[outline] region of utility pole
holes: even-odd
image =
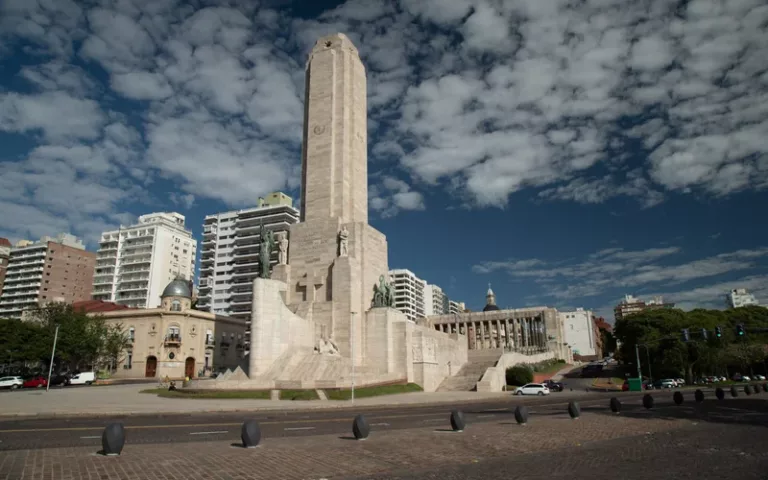
[[[635,347],[636,355],[637,369],[638,377],[641,381],[641,385],[642,383],[642,378],[641,367],[639,351],[639,344],[636,344]]]
[[[56,324],[55,334],[54,339],[52,350],[51,359],[49,367],[49,371],[46,386],[46,392],[49,391],[51,376],[54,359],[56,345],[59,328],[59,324]]]
[[[649,349],[648,345],[642,345],[645,347],[648,364],[649,378],[649,382],[653,382],[652,373],[651,362],[650,360]]]

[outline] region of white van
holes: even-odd
[[[95,372],[82,372],[72,377],[70,381],[70,385],[91,385],[95,380]]]

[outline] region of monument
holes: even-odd
[[[387,281],[388,269],[387,242],[384,235],[368,224],[368,199],[366,73],[355,46],[344,34],[335,34],[319,39],[311,51],[306,67],[305,108],[303,135],[300,223],[291,225],[288,237],[275,241],[270,232],[262,232],[261,276],[254,280],[253,292],[249,381],[236,385],[222,385],[222,388],[329,388],[350,386],[352,371],[357,371],[356,385],[396,382],[418,382],[427,390],[434,390],[451,370],[455,373],[467,358],[466,340],[459,340],[460,334],[447,334],[409,322],[402,313],[393,308],[393,292]],[[270,270],[269,253],[277,245],[279,262]]]

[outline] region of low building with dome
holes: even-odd
[[[573,354],[571,348],[565,341],[563,322],[555,308],[543,306],[519,308],[515,309],[501,308],[496,304],[496,296],[489,284],[486,296],[486,303],[481,312],[467,312],[428,316],[420,320],[421,324],[445,333],[455,335],[467,342],[468,354],[468,362],[456,376],[457,379],[465,378],[467,382],[459,383],[455,378],[437,390],[454,390],[501,391],[505,384],[505,369],[519,363],[535,363],[550,359],[560,359],[568,363],[573,362]]]
[[[225,370],[246,366],[246,321],[192,309],[192,290],[189,280],[179,277],[168,284],[162,292],[160,307],[150,309],[126,309],[94,312],[89,314],[100,315],[109,324],[117,324],[122,326],[131,345],[114,371],[113,378],[138,378],[179,379],[209,376]]]

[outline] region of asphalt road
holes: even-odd
[[[627,404],[640,404],[642,394],[628,392],[615,394],[595,393],[574,395],[566,391],[543,397],[518,397],[510,395],[508,400],[469,404],[422,406],[403,406],[368,408],[349,408],[329,410],[270,412],[255,412],[250,416],[242,412],[183,415],[155,415],[117,416],[113,418],[79,417],[44,419],[16,419],[0,420],[0,450],[34,449],[79,446],[99,446],[102,431],[107,424],[117,421],[123,423],[126,429],[126,441],[130,443],[176,443],[217,440],[239,441],[240,429],[243,421],[250,418],[257,420],[260,424],[264,438],[333,434],[350,434],[353,416],[361,413],[366,415],[372,431],[398,429],[449,426],[449,416],[452,409],[461,409],[465,414],[468,424],[496,421],[505,416],[510,417],[518,405],[527,405],[531,415],[565,412],[569,400],[576,399],[582,407],[608,407],[608,399],[614,394]]]

